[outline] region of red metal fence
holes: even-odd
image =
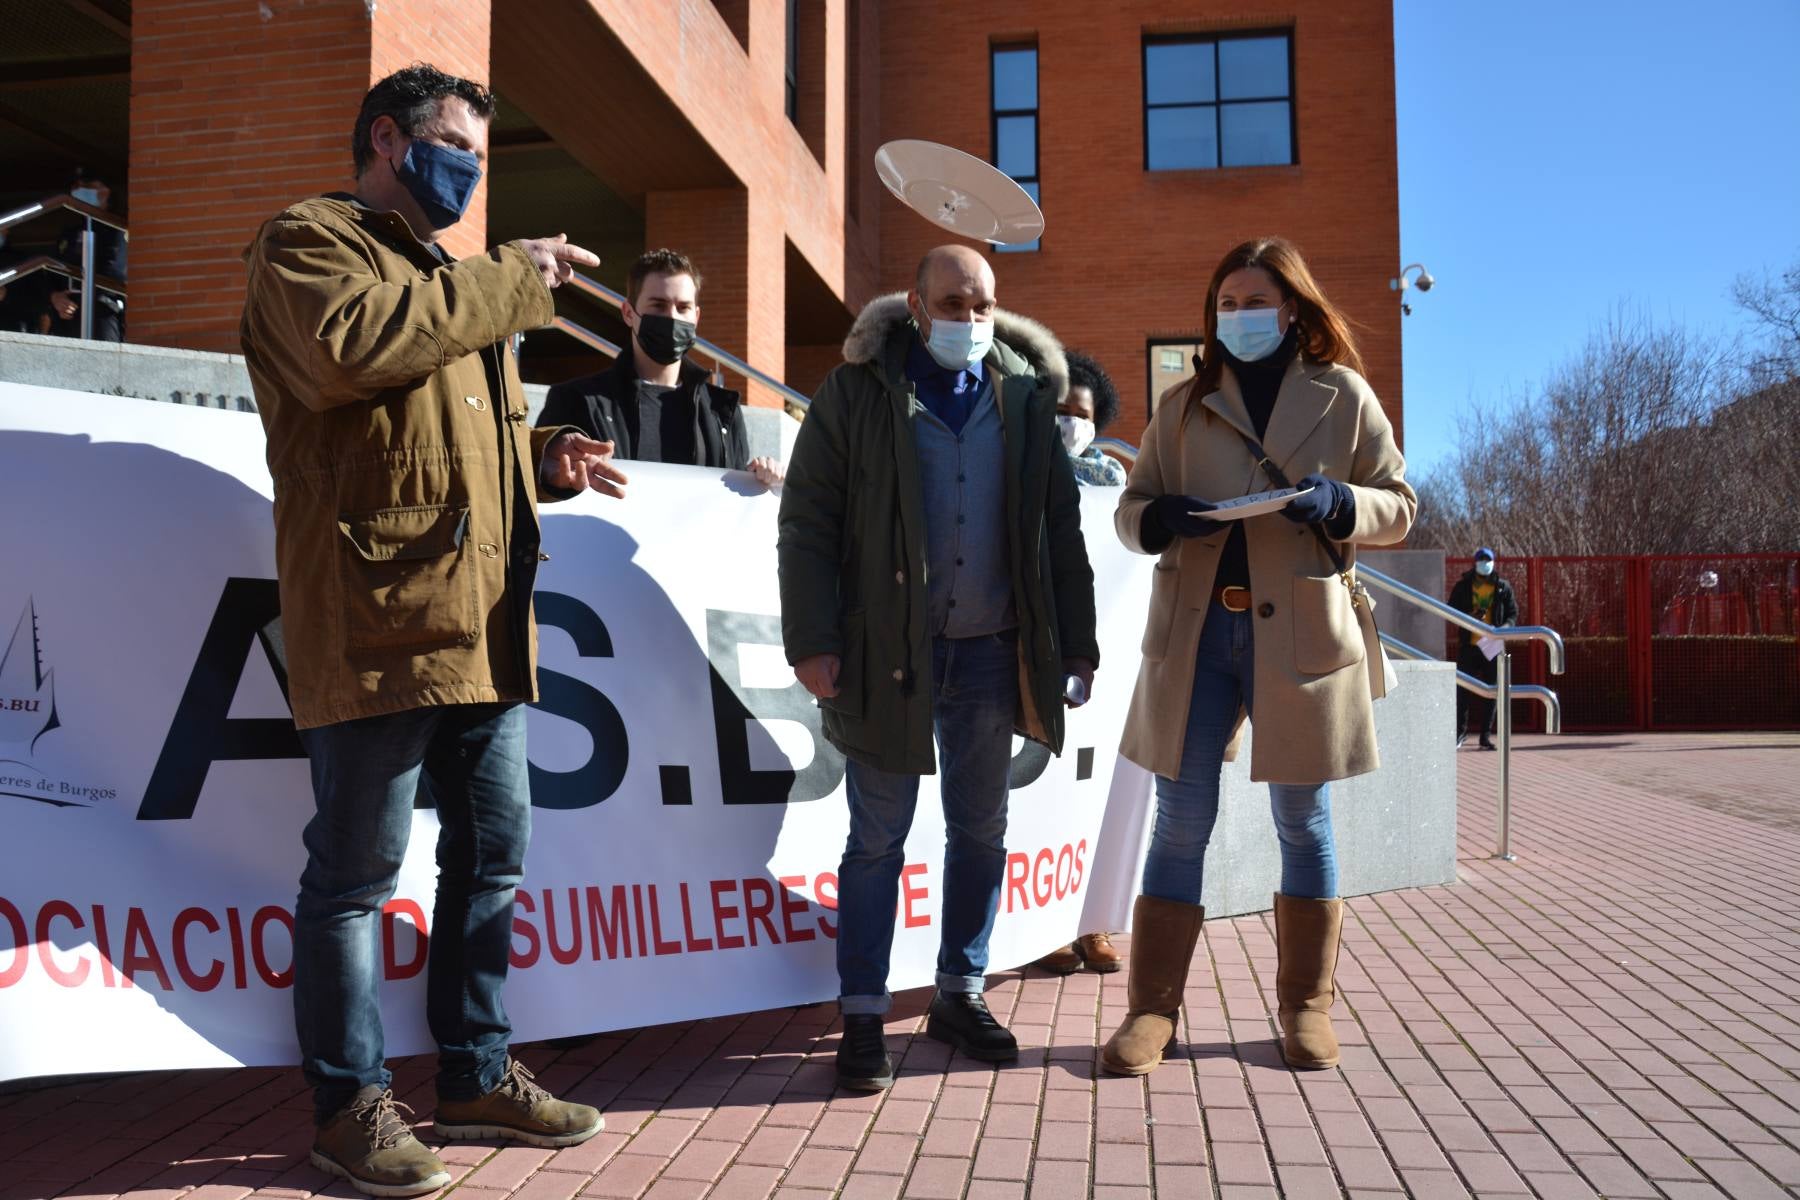
[[[1561,696],[1565,730],[1590,731],[1800,728],[1800,554],[1771,555],[1600,557],[1542,557],[1501,560],[1498,573],[1512,584],[1519,602],[1521,623],[1547,625],[1563,635],[1567,651],[1566,673],[1549,677],[1544,649],[1534,644],[1515,650],[1515,681],[1548,684]],[[1541,708],[1518,704],[1514,713],[1522,728],[1542,728]],[[1471,565],[1469,558],[1446,561],[1446,592]],[[1454,658],[1454,630],[1447,647]]]

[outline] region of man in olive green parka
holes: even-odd
[[[996,308],[992,270],[974,250],[952,245],[927,254],[912,292],[877,299],[864,310],[846,340],[845,357],[815,396],[791,456],[780,512],[779,563],[785,649],[800,681],[819,699],[827,737],[846,754],[851,829],[839,875],[838,967],[845,1032],[836,1063],[843,1086],[874,1090],[892,1085],[893,1066],[881,1034],[898,883],[920,778],[944,766],[940,782],[947,827],[937,982],[927,1033],[983,1060],[1015,1058],[1017,1042],[989,1013],[980,995],[1005,862],[1006,805],[1014,731],[1061,752],[1064,703],[1083,703],[1098,662],[1093,581],[1080,528],[1078,489],[1056,425],[1056,407],[1068,383],[1063,352],[1047,329]]]

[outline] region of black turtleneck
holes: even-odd
[[[1225,366],[1237,379],[1248,415],[1259,442],[1264,439],[1283,379],[1298,350],[1298,326],[1290,325],[1282,341],[1274,351],[1264,358],[1253,362],[1240,361],[1220,344],[1219,348]],[[1215,580],[1215,587],[1250,587],[1250,578],[1243,522],[1232,522],[1227,541],[1222,551]],[[1246,444],[1246,458],[1251,454]]]

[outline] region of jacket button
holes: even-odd
[[[902,682],[904,678],[904,673],[902,669],[896,668],[892,673],[892,677],[895,682]]]
[[[1258,608],[1258,615],[1263,618],[1267,619],[1273,616],[1276,607],[1271,602],[1264,602]]]
[[[906,581],[906,575],[904,569],[896,571],[895,579],[897,584],[904,584]]]
[[[498,548],[494,543],[479,543],[479,549],[481,553],[490,558],[497,557],[499,553]]]
[[[479,396],[469,395],[465,397],[465,403],[478,411],[485,411],[487,405],[485,399]]]

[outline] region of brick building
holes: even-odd
[[[692,254],[704,273],[702,334],[807,392],[824,376],[856,309],[879,292],[906,286],[920,253],[945,237],[886,194],[870,164],[879,143],[904,136],[944,141],[996,162],[1040,194],[1048,228],[1039,245],[994,252],[1002,304],[1037,317],[1108,365],[1125,399],[1118,434],[1137,441],[1157,390],[1179,377],[1199,335],[1205,280],[1221,252],[1245,236],[1279,231],[1302,245],[1326,289],[1361,327],[1370,379],[1400,423],[1400,311],[1387,282],[1399,264],[1391,5],[1384,0],[1300,0],[1253,9],[1217,0],[1042,0],[1004,7],[927,0],[210,0],[57,0],[17,7],[0,61],[0,204],[62,190],[75,158],[110,172],[131,223],[131,341],[234,350],[243,279],[238,255],[258,222],[295,197],[347,184],[350,123],[370,81],[417,58],[491,82],[501,99],[487,183],[448,245],[461,254],[510,237],[564,232],[603,255],[600,279],[615,286],[642,247],[671,244]],[[558,332],[527,339],[526,374],[546,382],[591,366],[591,352]],[[604,304],[563,293],[563,315],[612,337],[623,331]]]

